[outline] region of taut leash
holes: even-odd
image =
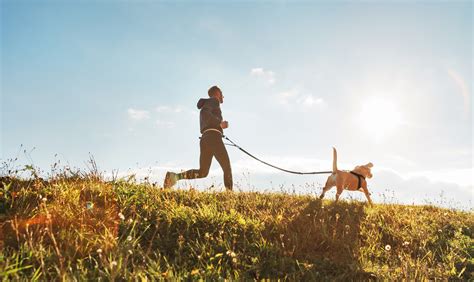
[[[325,171],[307,172],[303,172],[293,171],[281,168],[268,163],[256,157],[239,146],[232,141],[227,136],[223,135],[223,139],[224,138],[232,144],[226,144],[225,142],[225,145],[232,146],[237,148],[252,158],[266,165],[285,172],[293,174],[304,175],[324,174],[330,174],[333,172],[331,171]]]

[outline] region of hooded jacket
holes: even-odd
[[[220,125],[223,119],[219,101],[215,98],[202,98],[197,102],[197,107],[200,111],[200,132],[202,133],[208,129],[216,129],[223,133],[223,130]]]

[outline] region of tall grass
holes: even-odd
[[[16,279],[48,280],[57,279],[96,280],[130,280],[164,278],[255,279],[274,278],[297,280],[358,280],[381,279],[399,280],[446,279],[474,279],[473,240],[474,217],[472,213],[429,206],[410,206],[385,204],[372,207],[358,201],[344,202],[321,201],[312,197],[279,193],[241,192],[237,193],[166,190],[149,183],[136,183],[132,179],[104,181],[94,167],[91,173],[61,171],[45,181],[33,173],[30,179],[22,179],[9,175],[0,178],[0,277],[5,280]]]

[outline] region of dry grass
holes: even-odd
[[[297,280],[356,280],[381,279],[399,280],[444,279],[474,279],[473,241],[474,217],[472,213],[427,206],[377,205],[370,207],[360,202],[344,202],[321,201],[308,196],[300,196],[281,193],[266,193],[244,192],[239,193],[163,190],[148,183],[140,184],[125,180],[103,181],[95,169],[92,173],[62,172],[45,181],[34,175],[28,180],[4,176],[0,180],[0,277],[5,280],[26,279],[131,280],[177,277],[182,278],[223,278],[246,279],[279,278]]]

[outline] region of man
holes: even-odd
[[[185,179],[190,179],[203,178],[207,176],[211,165],[212,157],[215,157],[223,170],[224,176],[224,185],[228,191],[232,191],[233,185],[232,175],[230,162],[228,154],[222,139],[224,129],[228,128],[228,122],[223,120],[220,105],[223,101],[224,96],[218,86],[212,86],[208,91],[209,99],[200,99],[197,104],[198,109],[200,109],[200,130],[202,135],[200,142],[200,169],[193,169],[180,173],[167,172],[165,178],[163,188],[171,188],[178,180]]]

